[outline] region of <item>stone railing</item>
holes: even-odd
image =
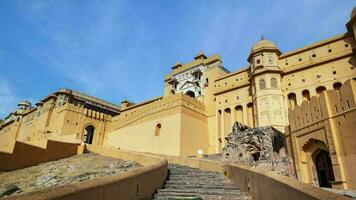
[[[123,127],[133,123],[138,120],[155,113],[170,109],[175,107],[182,106],[190,109],[205,115],[205,107],[203,103],[195,99],[183,94],[177,94],[157,100],[145,105],[140,108],[135,108],[134,110],[121,113],[121,115],[116,117],[112,123],[111,130],[115,130]]]
[[[275,200],[279,199],[298,200],[351,200],[349,198],[326,191],[320,188],[305,184],[295,179],[277,174],[272,172],[263,172],[260,170],[254,169],[245,166],[233,164],[222,164],[222,162],[203,159],[179,157],[175,156],[159,155],[166,159],[171,163],[178,164],[201,169],[201,170],[222,172],[239,187],[241,191],[248,193],[249,199],[258,200]]]

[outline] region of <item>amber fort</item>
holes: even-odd
[[[142,102],[133,102],[128,99],[123,99],[120,106],[75,90],[61,89],[46,95],[38,102],[18,101],[18,109],[10,113],[0,121],[0,170],[6,171],[19,169],[85,152],[93,152],[126,160],[134,160],[143,165],[142,169],[135,169],[125,178],[112,179],[109,183],[126,195],[121,199],[149,199],[163,184],[167,175],[167,162],[222,173],[237,184],[239,188],[253,199],[287,199],[287,194],[293,194],[288,199],[349,199],[319,188],[330,188],[343,191],[356,189],[356,8],[354,8],[346,24],[347,32],[286,52],[281,52],[278,47],[278,41],[273,41],[263,38],[252,46],[247,59],[249,65],[244,67],[236,66],[237,71],[229,71],[224,67],[223,58],[218,54],[210,55],[200,52],[194,56],[190,62],[184,63],[178,62],[171,67],[171,72],[162,78],[162,95]],[[276,150],[277,155],[290,157],[293,164],[294,178],[271,174],[240,165],[225,165],[221,168],[221,163],[204,159],[204,155],[219,155],[224,151],[235,122],[251,128],[271,127],[282,134],[286,145]],[[62,188],[63,195],[48,193],[59,199],[75,199],[81,195],[91,196],[99,188],[107,187],[104,179],[99,184],[94,181],[83,185],[87,188],[68,192],[70,188]],[[107,196],[99,199],[109,199],[116,192],[104,193],[111,190],[107,188],[96,192]],[[29,197],[43,199],[52,199],[39,191]],[[151,176],[155,177],[151,182],[145,183]],[[278,193],[286,198],[275,198]]]

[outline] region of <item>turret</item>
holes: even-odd
[[[31,103],[29,101],[25,100],[23,101],[21,101],[18,105],[18,110],[23,111],[29,110],[31,107]]]
[[[346,25],[348,32],[354,35],[355,41],[356,39],[356,6],[355,6],[352,11],[351,14],[350,19],[348,23]],[[355,49],[354,50],[355,52]]]
[[[275,43],[269,40],[262,39],[255,44],[251,50],[248,60],[250,63],[250,68],[251,72],[250,79],[251,83],[253,104],[255,109],[254,114],[255,114],[254,118],[255,126],[263,126],[272,125],[280,131],[284,131],[284,126],[287,125],[285,110],[283,102],[283,94],[281,86],[281,70],[278,64],[278,60],[281,53],[275,44]]]

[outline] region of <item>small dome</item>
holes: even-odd
[[[272,49],[270,48],[277,49],[277,47],[274,42],[273,42],[269,40],[261,40],[259,41],[253,46],[252,51],[252,52],[256,52],[258,50],[263,48],[267,48]]]
[[[31,103],[29,101],[25,100],[21,101],[18,105],[20,106],[22,105],[25,106],[31,106]]]
[[[351,19],[355,17],[356,15],[356,6],[355,6],[352,11],[351,14]]]

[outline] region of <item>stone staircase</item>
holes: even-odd
[[[155,195],[154,194],[154,199],[159,200],[169,200],[188,199],[201,200],[199,199],[210,200],[215,200],[219,199],[224,200],[249,200],[246,194],[242,192],[222,174],[217,172],[205,171],[195,168],[173,164],[169,164],[169,176],[166,181],[163,189],[158,189]]]

